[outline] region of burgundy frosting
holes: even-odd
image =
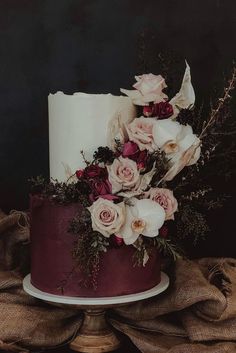
[[[83,285],[83,274],[77,269],[72,272],[75,264],[72,254],[76,235],[68,232],[69,223],[74,216],[83,209],[80,204],[61,205],[54,203],[50,200],[35,195],[31,197],[30,207],[31,209],[31,281],[34,286],[43,291],[48,293],[60,295],[87,297],[104,297],[138,293],[149,289],[160,283],[160,258],[157,250],[153,249],[150,258],[145,267],[139,266],[134,266],[134,262],[133,257],[135,250],[133,246],[122,246],[118,248],[111,248],[101,256],[97,278],[97,288]],[[63,287],[63,294],[61,288],[61,287]]]

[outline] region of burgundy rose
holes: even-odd
[[[147,105],[149,106],[144,106],[143,109],[143,115],[146,117],[151,117],[153,114],[153,106],[151,105]]]
[[[78,179],[82,178],[84,174],[84,170],[80,169],[82,170],[77,170],[76,173],[76,175]]]
[[[163,238],[167,238],[168,234],[168,227],[165,225],[163,225],[159,230],[159,236]]]
[[[147,150],[140,151],[140,150],[137,144],[133,142],[129,141],[130,142],[125,143],[123,147],[122,155],[124,158],[128,158],[136,162],[138,167],[138,169],[144,169],[146,166],[148,155],[148,154]]]
[[[112,238],[113,243],[115,247],[119,247],[123,245],[124,243],[124,242],[123,238],[122,238],[118,236],[114,235]]]
[[[129,141],[130,142],[126,142],[123,146],[122,156],[125,158],[129,158],[136,161],[136,159],[138,156],[138,155],[140,152],[138,145],[136,143]]]
[[[99,166],[96,164],[92,164],[84,169],[84,173],[83,176],[85,179],[96,178],[103,178],[107,177],[107,169]]]
[[[100,179],[93,179],[89,182],[92,192],[89,197],[91,198],[89,199],[93,202],[100,197],[105,199],[112,200],[118,199],[118,197],[114,195],[112,195],[112,188],[110,183],[108,179],[104,180]]]
[[[148,158],[148,154],[147,150],[143,150],[145,151],[140,151],[139,155],[138,156],[136,161],[137,163],[138,169],[141,170],[146,168]]]
[[[168,118],[173,115],[173,108],[171,104],[167,102],[159,102],[161,103],[154,104],[152,108],[153,108],[153,112],[152,116],[155,116],[161,119],[165,119]]]

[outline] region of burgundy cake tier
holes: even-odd
[[[35,195],[31,197],[31,242],[32,246],[31,251],[31,281],[34,286],[43,291],[51,294],[84,297],[104,297],[115,296],[138,293],[152,288],[160,282],[160,259],[159,254],[156,249],[152,250],[150,258],[145,267],[141,266],[134,266],[133,256],[136,249],[132,246],[122,246],[118,248],[109,248],[107,252],[102,254],[100,259],[99,270],[96,281],[98,285],[96,289],[92,286],[85,286],[80,282],[84,277],[78,269],[72,271],[75,266],[75,261],[73,258],[72,253],[77,236],[67,231],[74,216],[83,210],[80,204],[60,205],[52,201]]]

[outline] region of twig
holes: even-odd
[[[230,78],[228,87],[225,88],[225,93],[223,97],[224,98],[219,98],[219,102],[217,107],[216,109],[212,109],[211,115],[209,121],[205,123],[205,125],[199,137],[202,140],[206,135],[206,131],[209,127],[213,125],[217,119],[218,114],[224,105],[227,99],[230,98],[230,91],[234,89],[234,85],[236,81],[236,69],[234,66],[231,79]]]

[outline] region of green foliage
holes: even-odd
[[[78,267],[81,271],[83,275],[83,285],[88,286],[93,286],[95,289],[97,285],[96,280],[99,269],[100,257],[102,253],[106,252],[109,245],[108,240],[101,234],[92,230],[91,223],[91,219],[89,211],[85,209],[80,215],[74,217],[70,225],[69,231],[77,235],[77,239],[73,251],[73,256]]]
[[[52,199],[56,202],[60,204],[80,203],[86,207],[90,205],[89,201],[88,196],[90,192],[90,188],[88,184],[82,180],[78,180],[77,182],[73,182],[69,183],[54,181],[47,182],[43,177],[39,176],[35,178],[30,178],[29,181],[31,185],[31,194],[40,194],[44,197],[47,197]]]
[[[154,244],[158,249],[164,256],[170,257],[175,261],[180,258],[182,257],[182,251],[177,245],[172,243],[170,239],[166,239],[161,237],[154,237],[153,240]]]
[[[191,205],[187,204],[186,203],[179,211],[176,215],[176,224],[177,232],[176,236],[180,239],[190,238],[190,236],[193,240],[193,243],[195,246],[199,239],[204,239],[209,229],[205,216],[197,210],[192,207]]]

